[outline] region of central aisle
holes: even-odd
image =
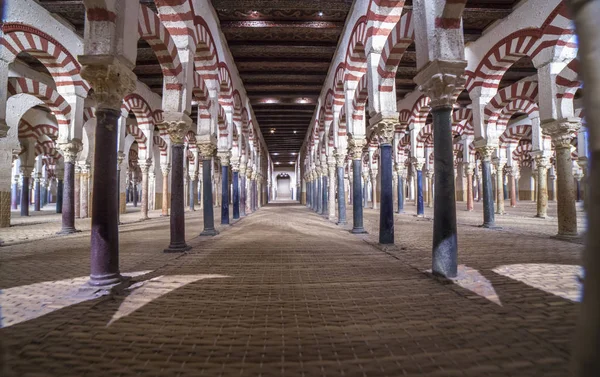
[[[190,243],[198,245],[189,253],[173,260],[150,276],[169,283],[163,284],[160,297],[154,297],[149,284],[145,296],[105,298],[37,339],[26,340],[16,359],[10,361],[20,375],[25,371],[38,371],[49,375],[174,376],[380,376],[418,375],[460,376],[565,376],[568,354],[524,328],[518,314],[482,300],[470,300],[343,230],[302,206],[290,203],[268,205],[232,226],[215,238]],[[123,310],[125,301],[131,306],[150,301],[136,310]]]

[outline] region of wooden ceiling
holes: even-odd
[[[353,0],[211,0],[220,20],[221,28],[235,61],[273,161],[282,167],[295,160],[300,149],[315,110],[316,103],[324,83]],[[488,26],[510,14],[518,0],[468,0],[463,16],[463,25],[466,43],[477,40]],[[162,94],[163,78],[158,60],[149,45],[145,41],[139,40],[135,74],[156,93]],[[41,5],[70,24],[79,35],[83,35],[85,9],[82,0],[37,0]],[[396,91],[399,99],[417,88],[413,81],[416,72],[416,56],[413,44],[405,52],[396,75]],[[508,85],[522,78],[537,73],[529,59],[525,58],[512,66],[501,82],[501,86]],[[472,102],[464,91],[459,100],[460,105],[465,106]],[[22,56],[23,60],[33,67],[39,66],[35,59]],[[138,0],[155,11],[154,0]],[[412,0],[405,3],[404,13],[412,9]]]

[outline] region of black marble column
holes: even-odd
[[[363,223],[363,201],[362,194],[363,192],[361,187],[362,185],[362,162],[359,158],[353,161],[353,229],[350,231],[355,234],[360,234],[367,233],[364,228]]]
[[[229,165],[224,164],[221,168],[221,177],[222,177],[221,181],[222,185],[221,190],[222,190],[221,209],[221,224],[226,225],[230,223],[229,218]]]
[[[482,190],[484,217],[484,222],[482,226],[486,228],[496,228],[495,223],[494,202],[492,182],[491,167],[491,161],[489,157],[483,159],[482,164]]]
[[[424,216],[424,210],[423,189],[423,176],[422,169],[418,169],[416,170],[417,180],[417,216]]]
[[[105,286],[119,283],[121,279],[119,263],[118,210],[117,206],[118,200],[117,195],[118,191],[117,180],[117,151],[118,125],[121,115],[121,110],[101,108],[97,108],[96,113],[97,123],[95,135],[95,150],[104,152],[94,154],[92,210],[91,227],[91,271],[89,284],[93,286]]]
[[[246,176],[245,172],[241,175],[240,190],[240,216],[242,217],[246,216]]]
[[[212,160],[210,156],[209,157],[203,156],[203,194],[202,192],[203,200],[203,213],[204,229],[199,236],[214,236],[218,234],[214,226],[213,198],[212,191],[211,173],[212,167]]]
[[[321,210],[320,214],[323,215],[327,216],[328,214],[328,177],[325,175],[323,175],[322,180],[322,201]]]
[[[344,167],[338,165],[337,170],[338,191],[337,189],[338,197],[338,220],[337,225],[343,225],[347,223],[346,218],[346,200],[345,196],[344,175]]]
[[[379,239],[379,244],[394,244],[393,192],[393,182],[392,178],[393,170],[392,145],[388,143],[382,143],[380,146],[380,165],[381,183],[380,216]]]
[[[62,213],[63,193],[63,189],[64,185],[63,184],[63,180],[59,179],[57,181],[56,202],[56,213]],[[21,201],[22,203],[22,198]]]
[[[404,213],[404,182],[403,178],[401,174],[397,174],[398,185],[398,189],[397,187],[398,193],[398,206],[397,213],[402,214],[400,213]]]
[[[63,194],[62,217],[62,230],[56,234],[71,234],[77,232],[75,228],[75,210],[74,206],[75,192],[74,188],[75,178],[75,166],[74,162],[69,162],[65,161],[64,166],[64,181]],[[98,150],[105,150],[105,148],[101,143]],[[116,160],[115,162],[115,169],[116,167]],[[116,145],[114,150],[116,151]]]
[[[30,191],[29,188],[30,177],[23,173],[22,179],[22,183],[20,201],[21,208],[20,213],[21,216],[29,216]]]
[[[34,211],[38,212],[41,211],[41,187],[39,179],[35,179],[34,182],[34,203],[35,201],[34,207]]]
[[[239,171],[235,170],[234,172],[233,170],[233,183],[232,181],[233,187],[233,219],[239,219],[240,217],[240,204],[239,181]]]
[[[434,213],[432,259],[432,270],[434,274],[450,278],[457,277],[457,234],[455,188],[452,124],[451,118],[452,106],[436,107],[432,111],[433,117],[434,157],[434,178],[435,182],[434,201]]]
[[[137,207],[138,201],[138,191],[137,186],[134,181],[132,186],[133,194],[133,200],[132,200],[134,208],[135,207]]]
[[[184,145],[174,142],[171,147],[172,158],[171,183],[171,205],[170,228],[170,245],[163,251],[167,253],[176,252],[185,252],[192,248],[186,244],[185,237],[185,227],[184,198],[185,194],[184,189],[184,174],[183,170],[184,156]]]

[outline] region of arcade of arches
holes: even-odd
[[[253,376],[290,375],[401,376],[600,376],[600,233],[600,132],[600,0],[247,0],[4,0],[0,8],[0,376]]]

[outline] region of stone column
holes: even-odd
[[[195,211],[195,206],[197,199],[197,194],[196,189],[197,191],[198,176],[198,172],[197,170],[192,173],[190,184],[189,187],[189,207],[190,211]],[[198,160],[195,164],[199,164]]]
[[[571,142],[576,133],[580,128],[580,123],[576,120],[566,121],[547,124],[542,124],[543,132],[552,137],[552,142],[556,152],[557,194],[558,226],[558,236],[565,238],[575,237],[578,235],[575,192],[575,188],[572,169]]]
[[[505,214],[504,201],[504,183],[503,170],[506,163],[504,159],[498,158],[494,158],[493,161],[496,168],[496,214]]]
[[[233,200],[233,219],[240,219],[240,200],[239,181],[239,177],[240,165],[239,160],[236,160],[231,163],[232,169],[232,178],[233,194],[232,192]]]
[[[94,95],[97,101],[96,117],[97,121],[95,136],[95,151],[93,165],[93,183],[91,233],[91,271],[89,284],[93,286],[109,286],[120,282],[118,229],[117,196],[118,189],[116,176],[117,172],[117,157],[118,123],[121,117],[120,109],[124,95],[133,91],[137,82],[134,74],[115,60],[110,59],[113,64],[105,65],[103,57],[80,56],[79,60],[84,66],[81,74],[83,78],[89,82],[94,89]]]
[[[48,180],[46,179],[41,179],[41,206],[44,207],[47,203],[47,194]]]
[[[348,170],[349,174],[348,175],[348,204],[351,205],[353,204],[353,179],[353,175],[351,171],[352,169],[352,160],[350,160]]]
[[[427,176],[428,187],[427,194],[427,205],[428,209],[433,207],[434,194],[433,190],[434,180],[433,182],[434,177],[434,173],[431,169],[426,172]]]
[[[75,169],[74,184],[74,214],[75,218],[81,218],[81,168],[79,164],[76,164],[74,168]]]
[[[214,216],[212,188],[212,182],[211,178],[212,174],[212,158],[216,149],[216,141],[212,140],[211,141],[207,141],[198,144],[198,147],[203,160],[203,194],[202,192],[203,200],[203,215],[204,229],[200,234],[200,236],[214,236],[218,234],[214,226]]]
[[[172,170],[171,185],[171,205],[170,228],[170,245],[163,251],[167,253],[188,251],[192,248],[186,244],[185,237],[185,215],[184,211],[185,203],[184,176],[184,139],[191,121],[187,115],[174,113],[169,115],[181,118],[176,120],[167,122],[168,126],[167,129],[171,143]]]
[[[398,192],[397,197],[398,195],[398,202],[397,213],[402,214],[400,213],[404,213],[404,183],[403,170],[401,165],[399,165],[396,169],[398,185],[397,188]]]
[[[322,216],[323,210],[323,181],[322,176],[323,174],[320,166],[318,166],[316,170],[317,172],[317,213]]]
[[[75,163],[77,155],[82,150],[82,144],[80,140],[76,139],[73,139],[69,142],[57,144],[62,153],[64,158],[64,179],[62,211],[62,230],[57,234],[70,234],[76,232],[75,225],[75,189]],[[99,150],[104,150],[104,146],[101,146]],[[116,146],[115,148],[115,155],[116,153]]]
[[[245,217],[246,215],[246,177],[247,167],[246,163],[241,163],[243,164],[240,164],[239,174],[240,178],[240,189],[239,193],[240,197],[240,201],[239,205],[240,209],[240,217]]]
[[[21,204],[20,216],[29,216],[30,196],[30,179],[33,169],[34,168],[22,166],[20,168],[22,176],[21,193],[20,198]]]
[[[556,180],[557,176],[556,176],[554,167],[550,166],[548,178],[549,182],[548,199],[550,201],[556,201]]]
[[[548,195],[547,188],[547,170],[549,166],[549,157],[546,155],[537,155],[535,159],[538,172],[537,183],[538,190],[537,191],[537,212],[536,217],[542,218],[546,218],[547,216]]]
[[[327,164],[324,164],[322,169],[323,173],[321,180],[322,180],[322,210],[320,214],[326,216],[328,215],[328,191],[329,187],[328,182],[328,171]]]
[[[517,191],[515,183],[516,179],[514,174],[515,168],[511,166],[510,166],[506,168],[506,172],[509,184],[510,196],[510,206],[514,208],[515,206],[516,208],[516,191]]]
[[[221,224],[226,225],[230,223],[229,214],[229,165],[231,156],[229,151],[219,151],[218,154],[221,164],[221,196],[222,194],[221,203]]]
[[[389,119],[385,119],[378,123],[378,134],[380,143],[380,157],[381,187],[379,239],[379,244],[394,244],[394,219],[393,215],[394,211],[392,174],[393,176],[393,154],[392,147],[396,125],[398,122],[397,117]],[[373,202],[376,202],[375,198],[376,192],[374,187],[373,192],[374,198]]]
[[[338,225],[344,225],[347,223],[346,218],[346,196],[345,191],[344,172],[346,155],[338,152],[336,152],[335,159],[336,157],[337,173],[337,183],[338,205]]]
[[[80,193],[81,197],[80,204],[81,205],[80,216],[82,218],[88,218],[88,213],[89,205],[88,207],[89,191],[89,171],[90,167],[86,164],[86,165],[81,166],[80,181]]]
[[[41,211],[41,174],[38,172],[36,172],[36,176],[34,182],[34,211],[38,212]]]
[[[364,228],[363,221],[363,197],[362,183],[362,150],[366,142],[364,139],[357,139],[351,138],[349,141],[349,148],[351,155],[353,167],[352,166],[353,176],[353,229],[350,231],[355,234],[360,234],[367,233]]]
[[[149,219],[148,213],[149,185],[149,171],[152,163],[148,160],[144,161],[140,161],[139,164],[142,174],[142,187],[141,210],[141,215],[140,220],[145,220]]]
[[[258,195],[257,184],[258,186],[257,179],[258,173],[255,171],[252,176],[252,187],[253,207],[253,212],[257,211],[258,207]]]
[[[251,176],[252,178],[253,169],[251,166],[247,166],[246,178],[246,185],[245,204],[246,208],[245,210],[247,215],[251,214],[253,212],[252,201],[252,183]]]
[[[378,208],[377,203],[377,183],[378,169],[375,169],[371,168],[370,170],[371,186],[372,205],[372,209],[374,209],[374,210]]]
[[[62,213],[63,197],[64,184],[63,180],[62,175],[58,175],[57,178],[56,202],[56,213]],[[21,203],[23,202],[21,198]],[[59,173],[57,174],[61,174],[63,173]]]
[[[328,178],[329,185],[328,200],[329,198],[328,209],[328,218],[330,221],[334,221],[336,217],[336,161],[334,157],[333,157],[328,160],[328,164],[329,180]],[[343,197],[340,197],[339,200],[343,202]],[[342,185],[343,187],[343,180]]]
[[[495,224],[494,204],[491,169],[491,157],[493,152],[496,148],[490,145],[484,145],[486,146],[479,147],[478,150],[482,158],[481,166],[482,168],[481,175],[482,185],[482,192],[484,215],[484,222],[482,227],[489,228],[497,228]]]
[[[466,169],[467,187],[466,196],[467,207],[467,211],[473,211],[474,207],[473,188],[473,178],[474,164],[470,163],[468,163],[463,165],[463,168]]]
[[[127,195],[128,190],[124,193],[121,192],[121,166],[126,154],[122,152],[117,152],[117,191],[118,198],[117,196],[118,204],[118,224],[120,224],[120,215],[126,213]]]
[[[422,171],[424,164],[424,160],[420,159],[413,158],[413,163],[415,167],[416,173],[416,185],[417,191],[416,198],[417,212],[417,216],[424,217],[424,209],[423,186],[423,171]]]
[[[161,164],[161,170],[163,177],[163,187],[161,211],[161,217],[169,216],[169,188],[168,190],[169,184],[169,180],[170,166],[167,164]]]
[[[531,200],[532,202],[536,202],[537,200],[537,193],[538,191],[537,186],[538,172],[537,168],[535,169],[532,168],[531,171],[531,178],[533,181],[533,190],[531,194]]]
[[[19,186],[18,182],[20,177],[16,175],[13,180],[13,183],[11,189],[11,207],[14,211],[18,209],[18,196]]]

